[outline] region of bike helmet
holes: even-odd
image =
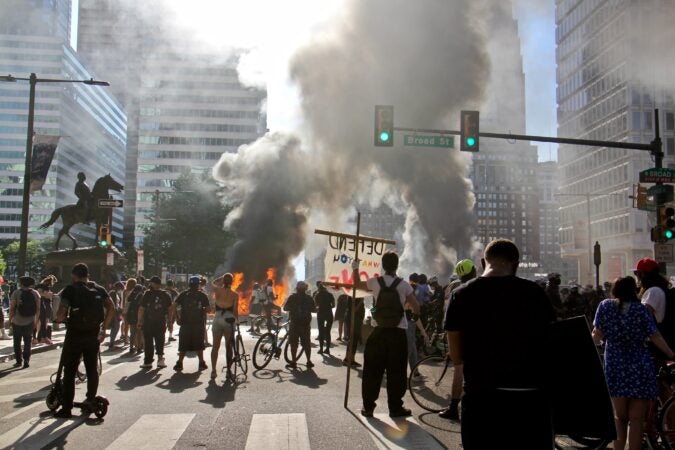
[[[474,268],[475,267],[473,262],[469,259],[465,259],[458,262],[457,263],[455,269],[456,272],[459,277],[463,277],[471,273]]]

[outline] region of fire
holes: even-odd
[[[238,309],[241,316],[249,314],[251,301],[253,294],[253,284],[256,280],[246,280],[244,273],[235,273],[232,288],[235,291],[239,293],[239,304]],[[258,281],[260,284],[264,283],[269,279],[274,281],[273,289],[277,298],[274,302],[277,306],[281,307],[285,301],[288,294],[288,282],[286,278],[277,281],[277,271],[273,268],[269,268],[266,273],[267,279]]]

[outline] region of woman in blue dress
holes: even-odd
[[[593,336],[596,342],[604,341],[606,345],[604,371],[614,407],[617,439],[614,443],[614,450],[624,450],[627,439],[630,450],[639,450],[641,446],[643,427],[650,401],[657,398],[656,371],[646,344],[647,339],[672,360],[675,356],[657,329],[653,316],[637,297],[637,287],[635,279],[630,276],[615,280],[611,293],[614,298],[605,300],[599,305],[594,322]]]

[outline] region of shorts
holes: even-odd
[[[215,334],[225,335],[233,333],[234,329],[234,322],[230,323],[225,319],[228,317],[235,318],[231,313],[227,314],[223,312],[219,311],[216,313],[212,323],[212,332]]]
[[[192,324],[187,326],[183,325],[179,330],[178,349],[179,352],[197,351],[203,351],[205,348],[203,329],[203,323],[198,324]]]

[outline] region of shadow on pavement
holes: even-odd
[[[127,391],[135,389],[133,388],[144,386],[155,383],[160,377],[159,370],[151,370],[149,371],[140,371],[130,376],[123,376],[116,384],[120,390]]]
[[[211,379],[208,384],[205,390],[206,394],[206,398],[202,400],[198,400],[202,403],[210,404],[215,408],[224,408],[227,403],[235,400],[236,385],[230,383],[226,383],[223,385],[219,385],[215,380]]]
[[[432,428],[446,432],[460,434],[460,422],[456,421],[451,421],[440,417],[435,413],[429,412],[425,412],[418,417],[420,422]]]
[[[308,369],[303,371],[296,368],[292,370],[293,377],[288,380],[292,383],[299,385],[305,386],[314,389],[318,389],[322,385],[327,384],[327,379],[319,378],[313,369]]]
[[[28,405],[33,403],[37,400],[38,401],[42,401],[46,398],[50,391],[51,387],[45,387],[33,392],[24,394],[14,399],[13,402],[17,405],[16,408],[20,408]]]
[[[191,373],[184,373],[176,372],[168,379],[166,379],[155,385],[163,389],[168,389],[172,393],[179,393],[191,388],[194,388],[204,383],[197,381],[201,374],[201,372]]]
[[[17,367],[13,367],[13,363],[12,362],[12,366],[9,367],[0,371],[0,378],[2,378],[9,375],[14,372],[21,370],[22,370],[22,367],[21,366]]]
[[[361,416],[359,412],[355,412],[348,410],[351,415],[360,422],[373,439],[379,443],[378,447],[391,448],[422,448],[435,449],[448,448],[432,435],[428,433],[417,423],[405,418],[390,419],[386,417],[385,421],[376,416],[368,418]]]

